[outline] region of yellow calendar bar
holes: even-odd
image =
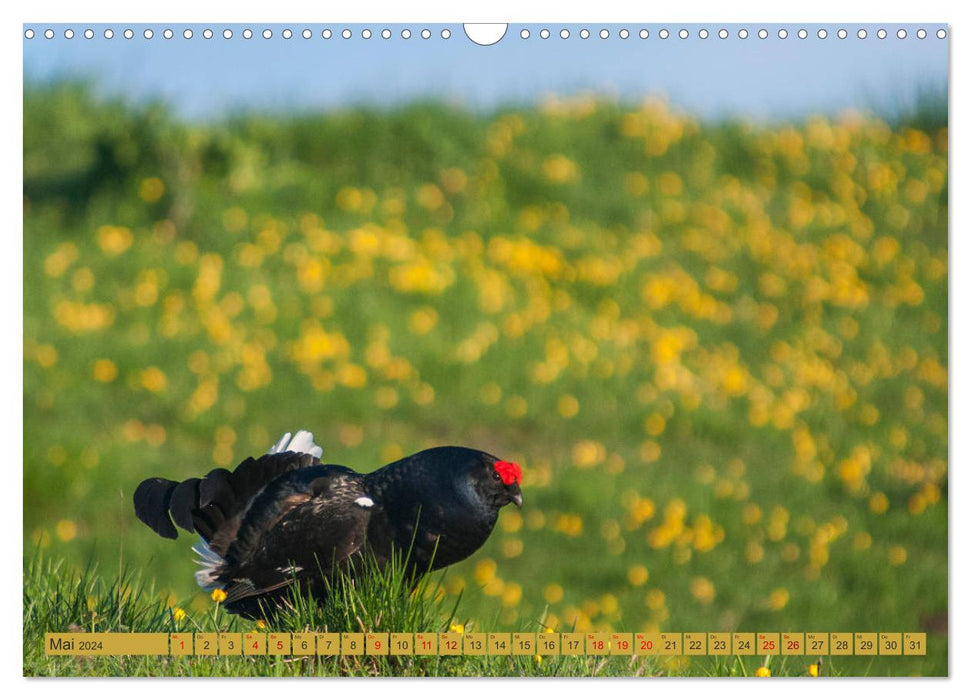
[[[765,655],[820,656],[925,656],[928,636],[921,632],[695,632],[639,633],[609,632],[568,633],[544,632],[459,633],[455,632],[385,633],[256,632],[240,633],[46,633],[44,642],[45,654],[66,656],[107,655],[241,656],[439,656],[456,655],[527,656],[536,655],[636,656],[725,655],[748,656]]]

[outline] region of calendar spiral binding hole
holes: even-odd
[[[259,35],[266,40],[278,38],[288,41],[298,37],[309,40],[316,36],[312,29],[287,27],[277,31],[269,27],[260,29],[244,28],[238,35],[229,27],[220,32],[208,26],[199,31],[184,26],[180,31],[167,26],[159,32],[146,27],[139,36],[145,40],[170,40],[178,36],[187,41],[201,38],[208,41],[219,35],[225,40],[240,38],[247,40]],[[541,27],[536,33],[526,26],[516,32],[521,40],[558,38],[562,40],[577,39],[584,41],[594,37],[604,40],[615,38],[626,40],[635,36],[642,40],[650,39],[653,33],[647,28],[622,28],[615,30],[584,27],[574,33],[569,28]],[[948,38],[948,31],[942,27],[931,33],[922,27],[911,33],[904,28],[890,29],[880,27],[871,35],[864,27],[854,31],[840,26],[835,32],[835,37],[840,40],[853,36],[860,40],[871,38],[884,40],[891,36],[903,41],[912,36],[922,41],[931,36],[941,40]],[[325,28],[316,35],[326,41],[338,36],[346,40],[357,38],[367,40],[377,37],[388,40],[396,35],[389,27],[352,29],[347,27],[333,29]],[[683,40],[693,38],[704,40],[716,36],[723,41],[734,35],[726,27],[711,28],[702,27],[693,32],[685,28],[662,28],[657,31],[656,39],[665,40],[673,36]],[[405,27],[397,35],[405,41],[413,38],[450,40],[453,35],[452,29],[446,27],[434,32],[430,28],[424,27],[414,30]],[[830,31],[821,27],[814,31],[802,26],[793,33],[783,27],[774,34],[779,40],[815,38],[819,40],[831,39]],[[63,39],[70,40],[81,37],[90,41],[98,35],[91,27],[86,27],[78,33],[72,28],[65,28],[62,33]],[[50,40],[57,38],[57,32],[52,28],[46,28],[42,31],[29,27],[24,30],[24,39],[31,40],[40,37]],[[774,36],[765,27],[754,29],[754,35],[763,40]],[[735,32],[734,36],[745,41],[752,34],[744,26]],[[131,28],[124,28],[119,36],[132,40],[137,33]],[[105,40],[115,39],[116,33],[112,28],[105,28],[102,35]]]

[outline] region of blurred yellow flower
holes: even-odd
[[[107,383],[113,381],[117,376],[117,369],[115,363],[107,359],[97,359],[93,365],[93,376],[97,381]]]
[[[705,605],[711,604],[715,597],[715,587],[711,580],[704,577],[696,577],[691,581],[690,588],[692,596]]]
[[[46,345],[41,345],[36,348],[34,357],[39,366],[46,368],[50,368],[56,364],[58,357],[57,350],[52,346],[44,344]]]
[[[629,567],[627,575],[628,581],[634,586],[642,586],[648,581],[649,575],[648,568],[639,564]]]
[[[902,566],[907,560],[908,554],[906,548],[898,545],[890,548],[888,555],[888,561],[893,566]]]
[[[178,622],[183,620],[186,616],[186,611],[179,607],[175,607],[172,612],[174,621]]]
[[[150,204],[158,202],[164,196],[165,188],[164,184],[160,178],[154,177],[150,177],[142,180],[139,186],[138,193],[139,197],[145,202]]]
[[[73,540],[77,534],[77,525],[73,520],[63,519],[56,524],[55,532],[57,536],[61,541],[68,542]]]
[[[666,423],[665,418],[658,413],[652,413],[645,421],[645,430],[649,435],[654,436],[660,435],[664,430]]]
[[[557,154],[546,159],[543,164],[543,174],[545,179],[552,183],[559,184],[572,183],[577,181],[580,176],[579,168],[576,163],[561,154]]]
[[[604,445],[594,440],[584,440],[574,444],[572,452],[573,462],[576,467],[582,469],[589,469],[603,462],[606,457],[606,449]]]
[[[408,325],[410,332],[416,335],[424,335],[430,332],[435,326],[439,320],[439,316],[435,309],[429,306],[423,306],[412,313],[409,318]]]
[[[149,391],[155,393],[161,393],[166,389],[167,379],[165,373],[158,367],[153,366],[147,368],[141,372],[140,381],[143,387]]]
[[[572,418],[576,416],[579,410],[579,403],[575,396],[567,394],[561,396],[558,400],[557,409],[560,416],[564,418]]]
[[[559,602],[563,599],[564,589],[558,584],[554,583],[546,586],[543,591],[543,596],[545,601],[550,604],[554,604]]]
[[[479,561],[473,569],[473,578],[478,584],[483,585],[491,581],[495,576],[497,569],[497,563],[492,559],[486,558]]]
[[[655,588],[648,591],[645,597],[645,605],[652,610],[659,610],[663,608],[665,604],[666,598],[665,594],[660,590]]]
[[[764,666],[760,666],[755,672],[755,676],[760,677],[769,677],[772,675],[770,670]]]
[[[72,332],[78,334],[92,333],[106,329],[114,323],[115,317],[115,310],[111,305],[98,303],[87,304],[68,300],[62,300],[55,305],[54,312],[54,317],[58,324]]]
[[[226,600],[227,596],[226,592],[221,589],[217,588],[212,591],[211,595],[211,599],[218,604]]]
[[[885,494],[881,492],[877,492],[869,499],[869,506],[871,511],[877,514],[885,513],[888,509],[889,505],[889,500]]]
[[[105,253],[111,255],[118,255],[126,251],[131,245],[133,241],[133,237],[131,232],[128,228],[116,226],[105,225],[98,228],[96,232],[96,236],[98,244]]]
[[[784,609],[789,601],[789,591],[780,587],[773,590],[770,594],[768,600],[768,606],[771,610],[776,611]]]
[[[44,261],[44,269],[46,274],[53,278],[61,277],[71,265],[78,259],[79,253],[77,246],[72,242],[65,242],[58,245],[53,252],[48,255]]]

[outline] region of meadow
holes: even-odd
[[[212,123],[181,123],[161,105],[131,106],[99,98],[82,85],[24,88],[24,466],[25,675],[194,673],[185,664],[94,665],[45,659],[35,648],[48,623],[108,631],[129,624],[169,630],[176,621],[202,629],[233,625],[193,583],[192,536],[163,541],[134,518],[131,493],[145,477],[189,478],[263,452],[286,430],[311,429],[327,460],[367,471],[428,446],[462,443],[523,464],[524,509],[505,509],[495,533],[480,552],[434,579],[425,596],[443,609],[421,622],[486,631],[927,631],[928,656],[827,658],[826,675],[946,675],[948,594],[947,117],[892,120],[858,112],[786,123],[701,122],[656,98],[628,104],[592,96],[551,97],[536,105],[480,114],[440,104],[279,116],[242,115]],[[676,658],[642,667],[643,675],[747,675],[764,665],[775,675],[805,675],[812,658]],[[561,667],[521,665],[414,667],[415,673],[634,674],[628,661]],[[383,673],[389,669],[266,663],[257,673]]]

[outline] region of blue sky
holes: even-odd
[[[218,117],[241,108],[258,110],[329,109],[355,104],[385,105],[432,97],[487,109],[510,103],[530,102],[543,95],[592,91],[631,99],[657,94],[702,117],[744,116],[758,118],[785,118],[815,112],[835,113],[848,108],[887,107],[912,100],[920,88],[942,88],[948,79],[948,40],[935,36],[943,25],[871,24],[619,25],[511,24],[503,40],[491,47],[477,46],[466,37],[461,25],[266,25],[25,25],[36,33],[33,39],[24,39],[24,77],[27,82],[44,82],[72,76],[90,79],[102,92],[138,100],[161,98],[188,119]],[[426,26],[432,29],[431,39],[420,39],[419,30]],[[378,33],[387,26],[394,32],[391,39],[382,39]],[[723,25],[731,34],[725,40],[715,34]],[[201,37],[207,26],[216,32],[212,40]],[[606,25],[611,38],[602,40],[597,33]],[[304,40],[299,33],[307,26],[314,38]],[[266,26],[274,32],[270,40],[259,35]],[[121,33],[131,26],[135,38],[126,40]],[[52,40],[41,35],[49,26],[56,32]],[[286,26],[295,32],[289,40],[280,35]],[[81,37],[87,27],[95,31],[93,40]],[[338,36],[345,27],[353,32],[350,40]],[[241,37],[246,27],[254,29],[253,39]],[[706,40],[697,36],[702,26],[711,32]],[[106,26],[114,30],[114,39],[103,38]],[[194,31],[192,40],[181,37],[186,27]],[[370,40],[360,37],[364,27],[373,31]],[[411,39],[400,38],[405,26],[412,30]],[[622,27],[630,29],[629,39],[618,37]],[[173,39],[162,38],[166,27],[174,30]],[[591,30],[589,39],[579,38],[582,27]],[[331,39],[320,37],[326,27],[334,31]],[[148,26],[155,32],[151,40],[142,37]],[[837,39],[837,30],[845,27],[850,35]],[[74,39],[63,38],[67,27],[75,31]],[[757,38],[760,28],[768,29],[768,39]],[[222,38],[224,28],[232,29],[233,39]],[[544,27],[552,31],[549,39],[539,38]],[[448,40],[439,37],[446,26],[452,33]],[[748,29],[748,39],[737,37],[741,27]],[[919,27],[928,31],[925,39],[916,38]],[[856,38],[859,28],[867,30],[867,39]],[[659,37],[662,27],[671,32],[667,40]],[[687,28],[689,39],[678,38],[680,29]],[[564,27],[571,33],[567,40],[558,35]],[[805,40],[796,35],[803,27],[809,32]],[[876,35],[881,27],[889,33],[884,40]],[[900,27],[908,33],[903,40],[895,35]],[[524,27],[531,33],[526,41],[519,36]],[[787,39],[777,37],[781,27],[788,31]],[[649,38],[640,39],[640,29],[648,29]],[[820,28],[827,31],[826,39],[816,37]]]

